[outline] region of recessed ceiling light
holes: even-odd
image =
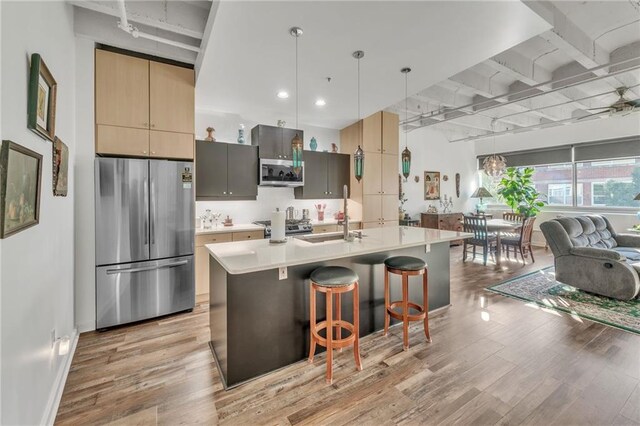
[[[318,106],[324,106],[326,105],[326,101],[323,99],[318,99],[315,101],[315,105]]]
[[[281,99],[287,99],[289,96],[288,92],[284,91],[280,91],[277,93],[277,97]]]

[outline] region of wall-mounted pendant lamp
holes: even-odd
[[[401,155],[402,173],[406,181],[410,174],[411,162],[411,153],[408,147],[408,125],[406,124],[408,121],[408,73],[411,72],[411,68],[406,67],[401,69],[401,73],[403,73],[405,77],[405,149],[403,150]]]
[[[293,169],[297,176],[302,169],[302,164],[303,142],[297,131],[295,135],[292,139],[291,142]],[[299,101],[298,86],[298,38],[303,34],[303,30],[298,27],[292,27],[289,31],[291,36],[295,37],[295,91],[296,125],[296,129],[298,129],[298,105]]]
[[[364,152],[359,144],[357,149],[354,153],[354,175],[358,182],[362,179],[364,172]],[[360,61],[364,56],[364,52],[359,50],[354,52],[353,52],[352,56],[357,60],[358,67],[357,68],[357,94],[358,116],[358,120],[360,120]]]

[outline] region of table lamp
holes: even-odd
[[[486,211],[487,205],[483,202],[483,198],[493,198],[492,194],[485,188],[481,186],[481,187],[477,188],[471,196],[471,198],[479,198],[480,202],[476,206],[476,213],[481,214]]]

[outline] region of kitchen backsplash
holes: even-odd
[[[196,215],[200,216],[208,209],[215,213],[222,213],[224,219],[228,214],[236,224],[244,224],[259,220],[270,220],[271,212],[278,208],[283,211],[289,206],[293,206],[302,216],[302,209],[309,209],[312,220],[317,219],[315,205],[319,203],[326,204],[325,219],[333,219],[333,214],[343,209],[342,200],[304,200],[294,199],[294,188],[258,187],[257,201],[196,201]],[[361,207],[356,203],[350,203],[349,208],[351,220],[359,220],[361,216]]]

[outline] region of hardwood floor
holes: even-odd
[[[193,424],[378,424],[607,424],[640,425],[640,336],[526,305],[522,302],[484,291],[485,286],[552,264],[550,253],[536,248],[536,264],[524,266],[504,261],[502,271],[482,266],[481,261],[462,263],[460,246],[451,253],[452,306],[431,317],[430,328],[433,343],[426,343],[421,323],[411,325],[410,351],[402,352],[402,327],[393,327],[386,339],[380,332],[362,339],[360,348],[364,370],[356,373],[350,349],[334,353],[334,385],[324,384],[324,354],[317,356],[313,366],[303,361],[229,391],[224,391],[208,346],[208,320],[206,300],[192,312],[102,333],[81,334],[57,417],[57,424]]]

